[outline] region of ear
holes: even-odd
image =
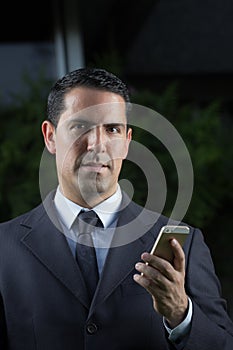
[[[126,154],[124,158],[122,159],[125,159],[126,158],[128,153],[129,145],[132,139],[132,130],[130,127],[127,131],[126,140]]]
[[[42,132],[44,139],[45,144],[48,150],[51,154],[55,154],[56,152],[56,140],[55,129],[54,125],[50,122],[48,121],[44,121],[42,124]]]
[[[132,128],[128,128],[127,135],[128,145],[132,139]]]

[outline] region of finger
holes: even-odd
[[[145,260],[146,265],[147,265],[151,266],[155,271],[155,269],[158,271],[164,276],[171,281],[173,280],[174,270],[173,266],[166,260],[148,253],[143,253],[141,257],[144,262]],[[144,273],[147,274],[147,272]],[[149,271],[151,270],[146,270]]]
[[[165,279],[160,273],[161,278],[158,277],[157,279],[148,278],[145,274],[141,275],[139,274],[135,274],[133,277],[134,281],[136,282],[147,290],[150,294],[155,296],[157,294],[162,292],[160,291],[166,291],[170,289],[168,288],[166,283],[162,281],[162,279],[166,280]]]
[[[183,250],[181,246],[177,240],[176,239],[172,239],[170,242],[170,243],[174,256],[173,264],[176,271],[183,272],[185,271],[185,255]]]
[[[136,274],[133,277],[134,281],[138,283],[143,287],[152,295],[155,297],[161,295],[161,293],[166,293],[171,290],[171,284],[172,282],[170,281],[157,270],[150,266],[142,263],[136,263],[135,268],[141,273],[140,275]]]
[[[152,267],[149,265],[144,263],[140,263],[140,262],[135,265],[135,269],[139,272],[141,272],[141,275],[146,277],[147,279],[156,280],[157,280],[159,275],[161,275],[161,272],[153,267]]]
[[[137,274],[134,274],[133,278],[135,282],[136,282],[143,287],[148,290],[149,287],[151,282],[150,281],[150,280],[145,277],[145,276]]]

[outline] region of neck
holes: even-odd
[[[90,209],[94,208],[96,206],[106,200],[113,195],[116,191],[117,190],[106,193],[92,193],[85,195],[85,200],[82,196],[79,191],[64,191],[64,187],[63,189],[60,185],[60,190],[61,192],[66,198],[82,207]]]

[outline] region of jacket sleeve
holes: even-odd
[[[186,291],[193,303],[193,312],[191,328],[185,347],[190,350],[198,349],[203,350],[211,349],[220,350],[233,350],[233,324],[227,313],[226,302],[221,295],[221,288],[220,283],[216,275],[213,263],[209,249],[205,243],[203,236],[200,230],[196,229],[193,234],[191,245],[187,256],[186,281]]]

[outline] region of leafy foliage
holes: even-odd
[[[231,176],[233,163],[228,161],[232,158],[232,150],[231,143],[233,131],[231,121],[222,119],[220,111],[221,105],[219,101],[215,101],[204,107],[189,105],[180,103],[178,95],[178,83],[173,83],[161,94],[156,94],[150,91],[135,91],[131,102],[153,109],[167,118],[176,128],[182,137],[190,153],[194,168],[195,184],[193,196],[190,207],[185,218],[188,222],[196,226],[205,227],[211,222],[226,201],[231,202],[233,194]],[[8,219],[28,210],[40,201],[39,186],[37,177],[40,161],[44,146],[40,129],[41,123],[45,116],[45,97],[49,87],[49,82],[42,78],[36,82],[27,79],[26,83],[29,92],[28,96],[15,96],[15,105],[1,107],[1,124],[0,145],[1,158],[0,169],[0,186],[1,220]],[[134,129],[134,139],[149,148],[160,162],[166,176],[169,190],[165,208],[165,214],[170,215],[177,193],[177,177],[175,168],[169,153],[160,142],[141,129]],[[140,204],[146,203],[147,185],[143,171],[130,162],[126,162],[121,177],[126,178],[134,184],[135,190],[134,199]]]
[[[216,265],[224,282],[223,286],[226,294],[231,295],[231,286],[228,278],[231,274],[229,268],[233,239],[231,233],[231,217],[233,198],[232,168],[233,150],[232,144],[233,132],[232,120],[221,113],[221,101],[215,101],[205,106],[200,106],[182,103],[179,98],[178,83],[172,83],[161,95],[150,91],[134,89],[132,102],[152,109],[166,117],[176,128],[182,137],[190,153],[194,170],[194,190],[192,200],[184,220],[189,223],[202,228],[208,241],[213,249]],[[0,221],[5,221],[29,210],[41,201],[38,176],[41,156],[44,149],[44,145],[40,129],[42,121],[45,117],[45,99],[51,84],[42,77],[40,81],[34,82],[27,78],[26,83],[29,92],[27,96],[23,95],[15,96],[15,103],[9,106],[0,106],[1,120],[0,149],[1,160],[0,165]],[[142,129],[135,129],[133,138],[150,149],[159,161],[164,171],[169,189],[164,213],[169,215],[176,199],[177,191],[177,177],[175,168],[169,153],[160,143]],[[147,192],[147,184],[143,170],[126,161],[121,177],[126,178],[133,183],[135,190],[134,198],[138,203],[145,204]],[[222,228],[224,223],[224,233]],[[225,258],[222,254],[223,250]]]
[[[194,189],[193,196],[190,207],[185,218],[188,222],[196,226],[205,227],[216,217],[218,211],[223,204],[225,200],[232,200],[232,190],[231,171],[232,165],[229,159],[232,159],[232,152],[231,141],[233,134],[232,123],[221,116],[221,105],[220,101],[215,101],[204,107],[190,105],[180,103],[178,96],[178,83],[173,83],[161,95],[155,94],[150,91],[139,91],[134,95],[133,102],[149,107],[163,115],[173,124],[180,134],[184,141],[189,151],[192,160],[194,172]],[[138,142],[143,142],[153,152],[160,162],[166,176],[170,193],[168,202],[165,208],[165,214],[169,215],[173,206],[177,193],[177,177],[174,175],[176,170],[171,162],[170,156],[163,146],[158,143],[151,137],[141,131],[136,133],[135,137]],[[141,188],[143,183],[142,176],[134,173],[134,176],[140,188],[139,200],[144,196],[141,194],[147,192]]]
[[[14,217],[30,209],[40,202],[40,197],[37,173],[38,172],[41,154],[44,147],[40,130],[41,123],[45,116],[44,96],[48,88],[48,82],[41,78],[41,80],[35,82],[26,77],[25,79],[29,93],[27,96],[23,95],[14,96],[15,103],[7,106],[2,106],[0,110],[1,116],[0,153],[1,154],[0,171],[0,203],[1,207],[0,220],[3,221]]]

